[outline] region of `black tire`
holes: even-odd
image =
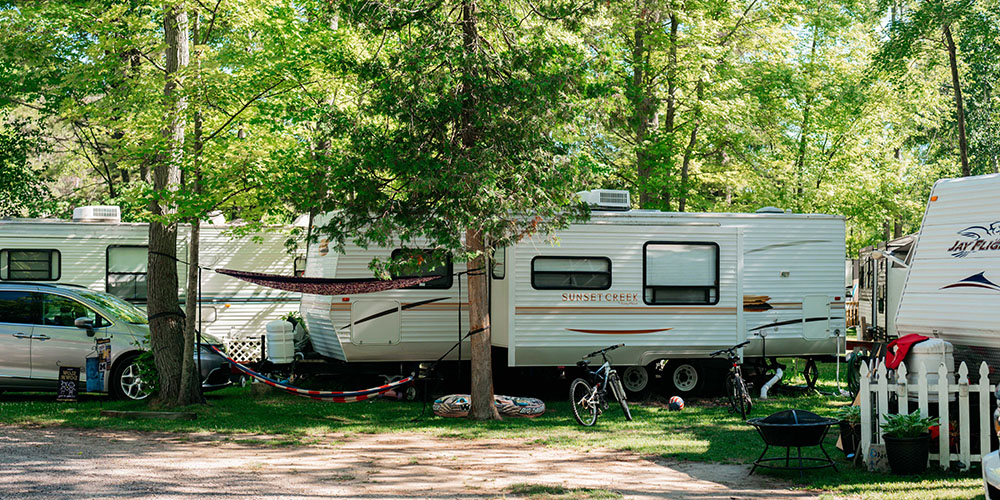
[[[636,401],[644,399],[649,392],[652,385],[652,370],[647,366],[627,366],[619,371],[622,384],[626,394],[631,400]]]
[[[569,396],[575,419],[580,425],[587,426],[592,426],[596,421],[598,414],[598,401],[595,392],[588,382],[579,378],[570,383]]]
[[[137,362],[138,354],[130,354],[123,357],[114,368],[109,384],[109,392],[112,397],[116,399],[139,400],[145,399],[151,394],[146,385],[139,377],[140,368]]]
[[[986,498],[988,500],[1000,500],[1000,489],[997,488],[990,484],[987,484],[986,487],[987,491]]]
[[[725,389],[732,408],[732,411],[739,414],[742,420],[746,418],[752,407],[752,402],[744,381],[740,378],[729,373],[726,380]]]
[[[624,388],[620,379],[616,373],[612,373],[609,378],[609,382],[615,397],[618,401],[623,411],[623,413],[627,421],[632,421],[633,419],[628,405]]]
[[[819,377],[819,372],[815,360],[810,358],[807,361],[803,369],[803,374],[806,384],[809,389],[815,389],[815,387]]]
[[[684,397],[697,393],[704,384],[705,374],[701,364],[690,360],[677,360],[667,362],[667,383],[675,395],[680,395]]]

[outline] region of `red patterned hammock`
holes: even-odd
[[[210,349],[226,359],[239,370],[263,383],[290,393],[311,399],[342,403],[362,401],[385,393],[412,382],[413,377],[407,377],[391,383],[377,387],[356,391],[319,391],[303,389],[281,383],[265,376],[233,360],[213,345],[207,345]]]
[[[214,270],[218,273],[230,276],[262,286],[288,291],[317,295],[347,295],[378,292],[388,290],[415,286],[441,277],[438,275],[388,280],[378,280],[374,278],[358,279],[336,279],[279,275],[224,269]]]

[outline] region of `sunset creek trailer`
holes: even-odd
[[[992,175],[940,180],[933,186],[912,254],[896,318],[896,327],[900,335],[914,333],[942,339],[954,344],[956,362],[969,361],[972,369],[985,359],[991,367],[1000,367],[1000,324],[997,320],[997,313],[1000,309],[1000,209],[995,201],[1000,188],[1000,175]],[[991,380],[997,383],[1000,372],[991,369]]]
[[[627,389],[636,392],[645,388],[653,367],[665,359],[669,383],[682,394],[696,389],[704,382],[709,352],[750,339],[743,356],[789,356],[810,357],[833,356],[845,331],[844,288],[845,223],[841,216],[787,213],[775,208],[754,213],[668,213],[646,210],[628,210],[627,192],[599,191],[583,194],[599,199],[617,199],[624,210],[615,211],[596,203],[590,220],[556,232],[554,242],[531,238],[495,253],[489,274],[492,342],[505,355],[508,367],[570,367],[588,352],[622,342],[612,361],[623,369]],[[303,295],[301,308],[314,348],[323,356],[349,362],[414,362],[434,360],[446,352],[469,327],[465,264],[445,262],[432,269],[428,264],[421,274],[445,276],[417,287],[353,296]],[[387,260],[400,249],[348,247],[339,255],[325,239],[309,244],[306,276],[343,279],[372,277],[368,265],[374,257]],[[317,218],[317,226],[332,219],[327,215]]]
[[[148,252],[148,223],[121,223],[119,206],[99,206],[75,208],[73,220],[47,219],[0,219],[0,281],[16,281],[73,284],[111,293],[145,309],[146,297],[146,272]],[[201,314],[205,332],[224,340],[245,337],[259,338],[264,332],[265,323],[298,309],[299,294],[265,288],[209,271],[203,271],[201,282]],[[290,227],[233,238],[229,234],[236,226],[218,219],[201,224],[200,264],[208,268],[246,269],[277,274],[293,274],[297,259],[287,252],[285,246]],[[178,238],[178,259],[185,262],[191,227],[182,224]],[[186,265],[178,263],[178,271],[183,301],[185,297]],[[305,268],[301,257],[297,265]]]

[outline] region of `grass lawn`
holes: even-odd
[[[278,438],[260,439],[262,445],[293,446],[326,440],[325,434],[422,432],[453,439],[493,438],[522,440],[541,445],[583,449],[603,447],[678,460],[732,463],[751,463],[764,447],[755,430],[729,413],[721,398],[691,398],[682,412],[669,412],[662,403],[632,404],[634,421],[626,422],[615,404],[589,429],[575,424],[567,401],[555,398],[546,401],[549,411],[535,419],[509,419],[498,422],[476,422],[436,417],[428,410],[420,419],[422,404],[380,400],[348,404],[323,403],[284,394],[251,395],[249,389],[233,387],[209,395],[209,405],[189,409],[198,413],[196,421],[166,420],[132,420],[100,417],[100,409],[147,410],[145,403],[113,401],[94,396],[77,403],[56,403],[53,395],[6,394],[0,397],[0,423],[20,425],[62,425],[75,427],[177,432],[214,432],[242,442],[258,440],[245,434],[270,434]],[[838,463],[840,474],[828,469],[805,474],[801,481],[796,473],[760,472],[785,478],[803,488],[827,490],[838,496],[880,499],[961,499],[982,498],[982,482],[977,468],[967,474],[932,472],[920,477],[899,477],[886,474],[873,474],[852,467],[835,447],[837,436],[833,429],[827,439],[825,448]],[[799,408],[834,417],[839,407],[848,403],[847,398],[812,394],[795,396],[776,396],[765,401],[755,400],[753,416],[765,416],[782,409]],[[821,366],[821,391],[834,393],[833,365]],[[573,492],[547,492],[553,499]],[[801,378],[791,378],[790,383],[802,383]]]

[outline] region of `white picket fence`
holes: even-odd
[[[989,384],[989,368],[984,361],[980,366],[978,383],[970,385],[968,368],[963,361],[957,372],[957,380],[949,380],[946,364],[941,363],[937,371],[937,381],[931,384],[928,379],[923,363],[918,363],[918,374],[916,387],[908,387],[906,365],[901,363],[895,371],[887,369],[883,360],[874,360],[869,363],[863,363],[860,370],[861,379],[860,400],[861,407],[862,451],[868,458],[871,444],[881,442],[881,432],[873,433],[873,416],[877,415],[880,430],[888,411],[890,394],[897,394],[898,408],[896,413],[907,414],[918,408],[922,416],[928,416],[931,405],[937,405],[940,425],[940,436],[937,450],[931,450],[930,461],[937,461],[943,470],[947,470],[952,461],[958,461],[965,470],[974,462],[982,462],[982,456],[990,451],[990,398],[995,388]],[[970,393],[976,393],[980,415],[978,421],[980,447],[981,453],[973,454],[971,449],[970,432]],[[957,403],[959,415],[957,432],[959,445],[957,454],[950,451],[950,405],[951,394],[957,394]],[[911,408],[910,397],[915,392],[917,396],[916,408]],[[937,402],[929,402],[929,393],[936,396]]]

